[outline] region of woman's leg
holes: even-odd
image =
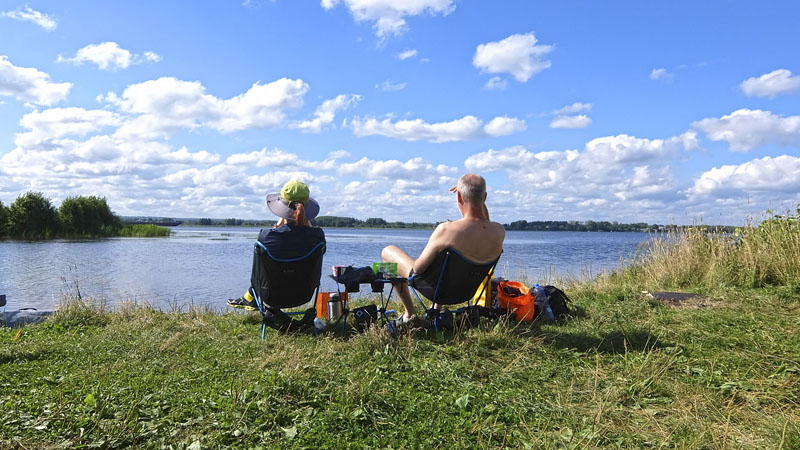
[[[396,246],[392,245],[386,247],[382,250],[381,257],[383,262],[393,262],[398,264],[398,276],[404,277],[408,277],[412,268],[414,263],[414,259],[410,257],[407,253]],[[393,285],[397,295],[405,309],[404,319],[407,320],[416,315],[413,300],[411,296],[407,281]]]

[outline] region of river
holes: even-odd
[[[122,302],[135,302],[163,309],[186,308],[192,305],[222,308],[228,298],[241,296],[249,284],[253,243],[259,232],[258,228],[232,227],[202,227],[180,226],[173,229],[169,238],[118,238],[91,240],[60,240],[40,242],[0,241],[0,294],[7,294],[9,310],[28,307],[55,309],[65,296],[80,296],[100,300],[112,307]],[[509,231],[496,275],[511,279],[524,278],[531,283],[551,280],[555,277],[588,277],[618,267],[633,256],[641,244],[649,239],[648,233],[558,232]],[[327,247],[323,268],[322,291],[334,291],[336,286],[328,276],[332,265],[364,266],[380,260],[380,249],[391,243],[399,246],[415,257],[421,252],[430,234],[430,230],[360,229],[326,229]]]

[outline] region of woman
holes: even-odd
[[[325,237],[322,229],[311,225],[310,220],[316,217],[319,212],[319,204],[309,196],[308,186],[299,181],[293,180],[286,183],[279,193],[269,194],[266,198],[267,205],[271,212],[280,217],[274,228],[261,230],[258,239],[269,251],[274,257],[282,259],[298,258],[307,254],[320,243],[325,243]],[[257,310],[251,287],[241,298],[227,300],[228,306],[250,310]]]

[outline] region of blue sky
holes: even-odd
[[[57,203],[71,195],[104,195],[117,214],[186,217],[268,217],[263,197],[294,177],[307,182],[325,214],[410,221],[437,221],[459,217],[448,189],[463,172],[484,174],[489,184],[488,206],[494,220],[617,220],[621,222],[740,224],[768,209],[785,211],[800,204],[800,34],[795,30],[800,8],[796,2],[668,2],[388,0],[252,1],[130,2],[0,1],[0,200],[7,205],[26,190],[42,191]]]

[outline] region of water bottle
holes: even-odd
[[[534,286],[535,303],[539,312],[541,321],[550,322],[555,320],[555,318],[550,305],[548,296],[545,290],[537,282]]]
[[[314,327],[317,332],[321,332],[325,329],[326,325],[325,321],[319,318],[315,318],[313,322],[314,323]]]

